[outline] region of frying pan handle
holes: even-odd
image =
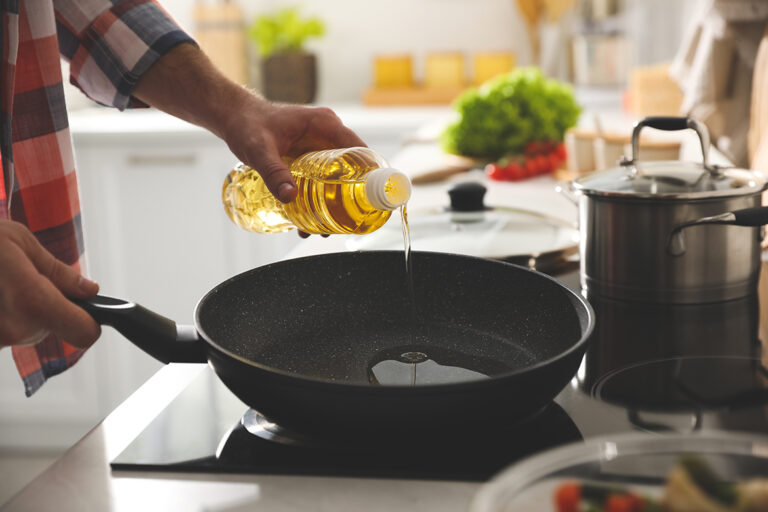
[[[140,305],[120,299],[98,295],[88,300],[76,299],[69,299],[90,314],[98,324],[111,326],[133,343],[152,357],[164,363],[178,362],[189,363],[207,363],[207,350],[206,345],[193,326],[179,325],[169,319],[151,311]]]

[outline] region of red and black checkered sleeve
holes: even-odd
[[[144,105],[131,95],[140,77],[163,55],[179,43],[194,42],[157,3],[151,0],[126,0],[113,2],[106,0],[54,0],[58,40],[61,54],[70,62],[70,81],[97,103],[122,109]]]

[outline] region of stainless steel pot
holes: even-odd
[[[718,167],[708,163],[709,139],[706,127],[693,119],[672,117],[652,117],[636,123],[632,136],[632,159],[623,161],[618,167],[578,178],[570,184],[578,196],[580,235],[581,280],[584,287],[592,293],[617,299],[675,303],[703,303],[735,299],[755,293],[760,269],[760,245],[763,234],[761,226],[768,223],[768,208],[760,208],[761,194],[767,186],[765,177],[748,170]],[[667,131],[693,129],[699,135],[704,163],[673,161],[643,163],[638,158],[639,132],[646,126]]]

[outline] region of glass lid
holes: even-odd
[[[748,170],[732,168],[724,169],[713,167],[708,168],[701,164],[690,162],[670,161],[639,162],[589,174],[578,178],[573,183],[574,188],[590,195],[597,195],[638,198],[702,199],[746,195],[758,193],[766,188],[766,179],[759,174]]]
[[[451,207],[408,211],[412,249],[420,251],[445,252],[512,261],[522,258],[564,257],[577,253],[579,234],[576,226],[563,220],[528,210],[500,207],[486,207],[481,201],[464,203],[464,194],[483,194],[486,190],[481,184],[469,183],[452,188]],[[400,222],[389,222],[377,231],[363,237],[355,237],[348,242],[348,247],[353,250],[402,250],[404,245]]]

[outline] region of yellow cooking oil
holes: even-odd
[[[385,160],[373,150],[363,147],[356,147],[311,152],[303,155],[288,164],[298,187],[298,195],[291,203],[283,204],[271,194],[257,171],[240,162],[229,174],[223,185],[222,198],[227,214],[234,223],[247,230],[263,233],[284,232],[295,228],[310,234],[364,234],[374,232],[389,219],[393,210],[404,205],[411,196],[411,184],[409,178],[400,171],[390,168]]]

